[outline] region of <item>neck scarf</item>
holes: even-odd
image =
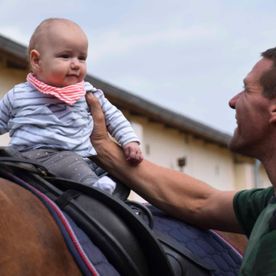
[[[70,105],[72,105],[76,102],[83,96],[87,93],[86,92],[84,88],[84,81],[71,85],[64,87],[56,87],[49,85],[46,84],[40,81],[30,73],[27,76],[27,81],[32,85],[39,91],[42,93],[52,95],[64,102]]]

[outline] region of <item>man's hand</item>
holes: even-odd
[[[93,118],[94,123],[92,135],[91,133],[91,141],[94,145],[108,138],[108,133],[106,128],[104,115],[100,104],[97,98],[91,93],[87,93],[86,96],[86,100]]]
[[[127,161],[129,161],[131,165],[138,165],[143,159],[143,155],[139,146],[137,142],[131,142],[127,144],[126,144],[123,148],[125,156]]]

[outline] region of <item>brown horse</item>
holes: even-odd
[[[242,255],[244,254],[248,241],[247,237],[245,235],[241,234],[234,233],[228,232],[218,231],[214,231],[218,234],[225,240],[229,243]]]
[[[0,275],[4,276],[17,275],[21,276],[26,275],[81,275],[81,273],[73,258],[66,247],[64,240],[55,222],[43,204],[30,192],[16,184],[2,178],[0,178],[0,245],[1,249],[0,258]]]
[[[0,210],[1,214],[0,221],[0,244],[1,248],[0,259],[0,275],[8,276],[13,275],[69,275],[82,275],[72,256],[68,250],[60,231],[54,220],[47,209],[40,200],[29,191],[14,183],[0,177]],[[220,232],[223,237],[241,252],[243,252],[247,241],[243,236],[237,235],[227,234]]]

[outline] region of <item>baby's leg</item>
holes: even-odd
[[[116,187],[116,183],[109,177],[107,176],[103,176],[99,178],[99,179],[96,183],[95,182],[93,186],[105,191],[111,194],[113,193]]]
[[[41,164],[51,173],[59,177],[67,179],[83,184],[83,185],[96,187],[107,192],[111,193],[115,190],[116,184],[112,179],[106,176],[97,176],[92,167],[79,155],[73,152],[69,151],[61,151],[50,149],[38,149],[22,153],[22,156],[29,159],[35,160]]]
[[[35,160],[45,167],[49,172],[59,177],[65,178],[77,182],[81,183],[88,186],[93,186],[99,179],[99,178],[84,160],[81,156],[73,152],[67,151],[61,151],[50,149],[39,149],[21,153],[22,156],[29,159]]]

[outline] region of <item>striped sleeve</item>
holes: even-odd
[[[3,134],[9,132],[9,129],[8,124],[10,119],[13,115],[13,105],[12,107],[13,99],[13,90],[10,90],[9,92],[4,95],[0,102],[0,134]]]
[[[105,117],[107,128],[112,137],[115,138],[118,143],[123,146],[131,142],[135,142],[140,143],[140,142],[132,127],[130,123],[119,109],[109,102],[107,98],[106,98],[101,90],[97,90],[94,94],[99,100],[101,104]]]

